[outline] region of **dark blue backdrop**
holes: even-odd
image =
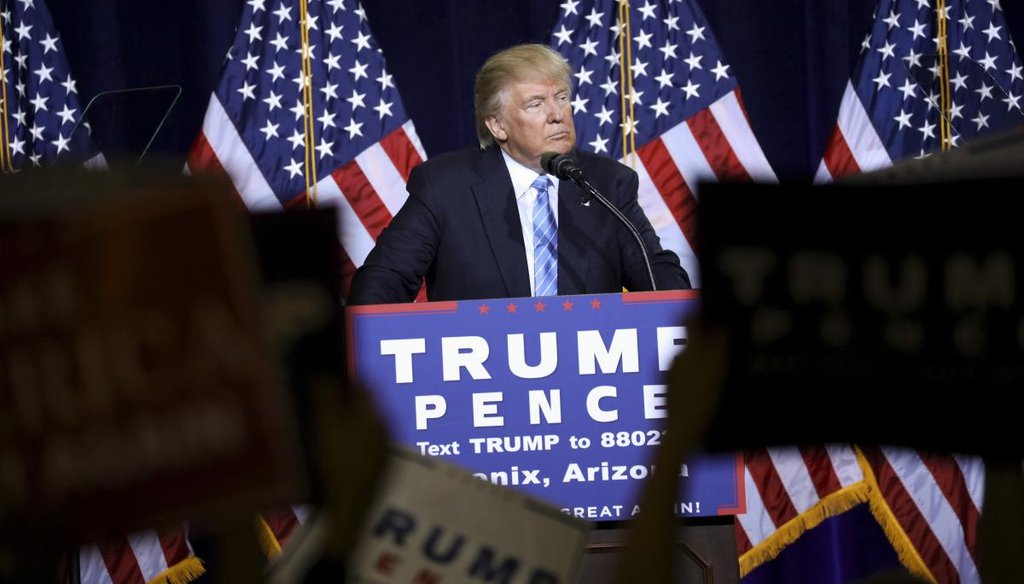
[[[814,173],[835,118],[843,88],[855,64],[859,45],[869,27],[875,0],[799,0],[787,2],[752,2],[748,0],[698,0],[737,76],[754,129],[772,165],[781,177],[807,179]],[[95,0],[48,0],[68,52],[81,95],[87,100],[103,91],[166,84],[180,85],[184,91],[150,151],[184,160],[184,154],[197,133],[244,0]],[[472,81],[476,70],[490,53],[514,43],[529,41],[546,42],[558,14],[560,0],[362,0],[367,17],[429,156],[475,143],[472,103]],[[167,93],[138,94],[142,108],[119,109],[116,115],[90,117],[95,132],[106,143],[141,152],[168,101]],[[1013,39],[1024,38],[1024,7],[1015,4],[1004,7]],[[96,107],[112,107],[109,102],[97,102]]]

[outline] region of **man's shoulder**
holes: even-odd
[[[477,186],[496,180],[496,169],[504,167],[501,161],[501,156],[490,150],[480,150],[478,147],[441,154],[425,161],[412,170],[408,182],[408,191],[410,195],[432,206],[449,205],[456,205],[472,194]]]
[[[606,176],[627,176],[636,171],[616,160],[609,157],[581,150],[576,150],[574,154],[579,161],[581,166],[588,174],[595,173]]]

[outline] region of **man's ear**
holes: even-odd
[[[507,140],[508,136],[503,124],[496,115],[490,115],[485,118],[485,123],[495,140],[499,142],[503,142]]]

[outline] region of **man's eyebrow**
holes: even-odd
[[[547,97],[547,93],[536,93],[525,96],[523,102],[527,103],[534,100],[542,100]],[[556,96],[564,93],[568,93],[569,90],[566,88],[562,88],[555,91],[554,94]]]

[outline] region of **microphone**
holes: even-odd
[[[569,179],[575,182],[582,180],[582,172],[579,168],[575,159],[570,154],[559,154],[551,152],[547,152],[542,155],[541,160],[542,167],[549,173],[554,175],[560,179]]]
[[[650,262],[649,253],[637,229],[621,211],[584,179],[582,171],[579,167],[577,161],[569,154],[560,154],[552,152],[548,152],[541,155],[541,166],[546,172],[555,176],[561,180],[570,180],[579,186],[582,190],[581,205],[589,206],[592,197],[607,209],[624,225],[634,238],[640,248],[650,282],[652,291],[656,291],[657,287]]]
[[[581,205],[585,206],[589,206],[591,199],[591,192],[592,187],[586,182],[576,160],[569,154],[559,154],[551,152],[542,154],[541,161],[541,165],[544,170],[562,180],[571,180],[582,188],[581,198]]]

